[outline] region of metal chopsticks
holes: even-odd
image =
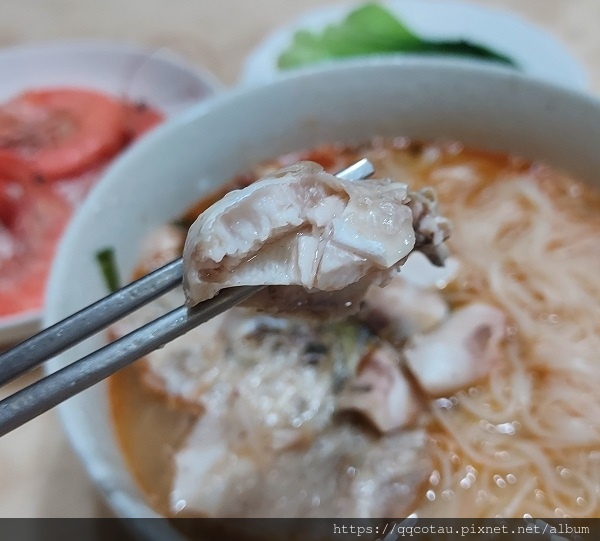
[[[222,290],[218,296],[189,309],[183,306],[178,308],[88,355],[18,391],[0,402],[0,436],[4,435],[69,398],[99,382],[134,361],[148,354],[192,329],[245,300],[266,286],[249,286]],[[0,355],[0,387],[96,333],[181,284],[183,263],[178,259],[70,316]],[[351,181],[365,179],[374,174],[374,166],[364,158],[336,175]]]
[[[0,355],[0,387],[24,374],[47,360],[89,337],[181,284],[183,262],[180,258],[147,275],[61,321],[49,327]]]

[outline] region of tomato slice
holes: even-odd
[[[162,113],[143,102],[137,103],[125,103],[125,129],[129,140],[134,140],[140,137],[164,121],[164,116]]]
[[[51,185],[40,184],[40,179],[28,168],[27,164],[5,151],[0,151],[0,316],[14,315],[23,312],[38,310],[42,308],[48,274],[57,244],[72,212],[71,206],[53,190]]]
[[[20,189],[13,183],[0,177],[0,223],[7,228],[14,222]]]
[[[12,225],[17,214],[20,201],[23,195],[23,183],[31,182],[34,176],[25,163],[14,156],[10,153],[0,150],[0,224],[6,228],[8,228]]]
[[[125,128],[123,107],[119,101],[94,91],[66,88],[43,90],[27,91],[0,107],[0,148],[6,149],[29,161],[33,169],[40,173],[48,181],[76,175],[115,154],[125,144]]]
[[[10,151],[0,149],[0,179],[22,182],[26,182],[34,179],[35,176],[30,167],[24,160],[18,158]]]

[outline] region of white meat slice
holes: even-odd
[[[263,321],[255,316],[236,328],[233,324],[228,339],[229,359],[224,362],[236,365],[237,370],[231,379],[233,383],[232,394],[228,401],[228,414],[231,418],[230,424],[238,426],[241,431],[252,435],[247,444],[258,454],[272,450],[286,449],[312,441],[329,421],[334,410],[332,358],[324,357],[314,363],[305,361],[305,352],[313,331],[310,326],[273,317],[271,321]]]
[[[342,411],[347,410],[359,412],[369,419],[379,431],[384,433],[397,430],[408,425],[414,421],[419,409],[419,405],[409,382],[401,371],[399,354],[390,345],[382,344],[361,359],[356,374],[345,386],[336,401],[336,411]]]
[[[403,275],[394,277],[385,288],[373,287],[368,289],[360,308],[359,317],[377,334],[395,344],[402,344],[413,335],[430,331],[444,320],[449,312],[449,307],[441,294],[436,290],[419,287],[407,281]]]
[[[443,323],[431,332],[414,336],[404,351],[407,366],[426,393],[433,397],[438,397],[447,395],[474,384],[487,374],[499,356],[499,347],[505,335],[506,325],[504,313],[498,309],[482,303],[475,303],[457,310]]]
[[[271,518],[297,518],[333,517],[360,518],[405,516],[414,510],[417,496],[433,467],[425,430],[406,431],[380,438],[371,436],[347,425],[331,425],[305,448],[282,451],[255,453],[247,447],[248,435],[238,430],[229,415],[201,418],[175,457],[175,474],[171,494],[171,509],[210,517]]]
[[[460,268],[460,262],[456,257],[450,256],[446,259],[443,266],[434,265],[422,252],[413,251],[402,266],[401,271],[402,278],[413,285],[421,288],[442,289],[454,280],[458,275]]]
[[[225,503],[224,498],[232,483],[237,483],[242,488],[251,488],[258,481],[256,477],[260,471],[252,459],[230,448],[226,437],[227,431],[217,412],[213,411],[204,415],[197,423],[181,449],[177,453],[174,458],[175,474],[170,499],[171,511],[176,512],[186,511],[199,512],[202,516],[222,517],[221,513]],[[237,434],[238,443],[243,441],[243,435]]]
[[[449,233],[448,222],[437,214],[437,204],[429,191],[409,193],[407,186],[390,180],[346,181],[324,172],[322,167],[311,162],[302,162],[272,173],[242,190],[231,192],[204,212],[190,228],[184,250],[184,286],[189,306],[215,296],[221,288],[248,285],[295,286],[289,299],[284,291],[253,297],[248,304],[272,311],[311,310],[310,302],[303,302],[301,291],[306,297],[315,292],[331,292],[332,296],[316,296],[319,306],[336,304],[347,312],[358,310],[357,301],[370,284],[384,284],[414,248],[426,251],[431,259],[440,264],[444,256],[443,243]],[[343,293],[348,286],[353,286],[351,293]],[[265,305],[266,298],[273,302]]]
[[[143,383],[151,389],[169,400],[173,400],[194,410],[202,409],[202,395],[206,390],[211,388],[218,379],[225,377],[224,371],[226,367],[220,361],[224,358],[226,345],[223,339],[223,328],[227,328],[226,322],[230,321],[231,313],[226,313],[217,316],[149,354],[139,361]],[[111,326],[110,333],[112,338],[117,339],[152,321],[183,304],[184,296],[181,289],[175,289]]]
[[[328,346],[322,342],[314,324],[305,319],[258,314],[248,309],[236,308],[212,319],[146,356],[140,363],[143,383],[171,403],[193,411],[214,410],[225,400],[233,410],[238,411],[239,423],[249,431],[262,434],[261,441],[266,445],[278,448],[290,447],[314,435],[332,414],[334,407],[332,389],[336,375]],[[119,337],[181,305],[183,295],[179,289],[171,292],[114,325],[111,330],[114,337]],[[321,355],[307,352],[307,346],[318,343],[324,350]],[[328,337],[329,343],[334,339],[333,335]]]

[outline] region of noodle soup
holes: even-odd
[[[430,329],[414,331],[427,343],[436,338],[444,352],[454,348],[452,333],[433,333],[463,308],[482,304],[504,315],[494,357],[481,372],[479,364],[458,389],[431,391],[406,359],[412,330],[400,339],[382,334],[372,318],[334,327],[291,319],[256,321],[255,315],[234,309],[224,322],[211,322],[110,378],[110,397],[114,422],[122,451],[135,478],[153,508],[167,516],[335,516],[405,516],[412,513],[425,517],[600,517],[600,367],[600,321],[596,313],[600,298],[600,195],[587,185],[543,164],[531,163],[509,156],[462,148],[460,144],[420,143],[398,138],[377,140],[355,147],[330,145],[273,160],[231,181],[226,190],[247,185],[267,171],[306,158],[334,172],[364,156],[376,164],[376,177],[390,177],[418,189],[430,186],[436,191],[441,211],[452,221],[451,262],[440,272],[410,260],[402,270],[418,295],[408,304],[407,313],[426,306],[425,317],[436,317],[436,306],[443,307]],[[376,340],[397,353],[415,411],[391,431],[356,411],[338,413],[340,386],[322,378],[337,366],[325,352],[347,343],[346,357],[360,356],[367,340]],[[221,191],[197,203],[189,213],[143,247],[137,274],[148,272],[180,252],[188,222],[225,193]],[[111,330],[117,336],[181,302],[180,292]],[[303,404],[291,427],[280,428],[277,416],[299,397],[319,397],[313,406]],[[371,485],[384,489],[371,505],[364,504],[364,490]],[[235,406],[239,395],[256,399],[256,411]],[[238,431],[234,437],[227,431],[236,426],[252,427],[249,434]],[[324,355],[320,361],[305,361],[306,351]],[[229,334],[220,351],[221,327]],[[391,480],[381,471],[395,471]]]

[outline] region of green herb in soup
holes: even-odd
[[[105,248],[96,252],[96,260],[108,290],[112,293],[120,288],[120,280],[115,257],[114,249],[110,248]]]

